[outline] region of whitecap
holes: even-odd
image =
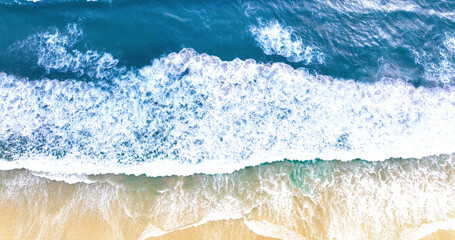
[[[309,45],[305,45],[300,37],[295,33],[293,28],[288,26],[284,26],[276,20],[273,20],[266,22],[259,20],[259,26],[250,26],[250,31],[266,55],[279,55],[284,57],[293,62],[301,62],[305,64],[315,63],[324,64],[325,56],[317,47]]]

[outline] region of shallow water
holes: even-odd
[[[454,178],[455,159],[453,155],[442,155],[418,159],[391,159],[379,162],[354,161],[284,161],[247,168],[228,174],[156,177],[107,174],[86,176],[85,181],[73,184],[52,180],[52,176],[27,170],[17,170],[1,171],[0,202],[3,214],[0,220],[0,234],[8,239],[172,239],[264,239],[268,237],[282,239],[402,239],[445,239],[430,237],[454,234],[453,221],[455,206],[452,200],[455,191]],[[435,233],[439,228],[446,232]]]

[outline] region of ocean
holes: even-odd
[[[0,239],[343,239],[455,239],[455,67],[455,1],[405,0],[277,0],[273,1],[129,0],[0,0]]]

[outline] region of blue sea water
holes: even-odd
[[[353,159],[382,160],[392,157],[419,157],[452,152],[455,141],[455,13],[455,1],[329,1],[146,1],[142,0],[84,1],[23,1],[1,0],[0,8],[0,155],[4,168],[24,167],[29,169],[84,173],[144,173],[150,175],[189,174],[196,172],[227,172],[247,166],[286,159],[310,160],[316,158],[349,160]]]
[[[455,0],[277,0],[273,1],[131,0],[0,0],[0,239],[149,239],[155,237],[170,239],[180,236],[197,239],[255,239],[261,237],[284,239],[430,239],[432,234],[442,240],[454,235],[455,190]]]
[[[454,13],[455,3],[448,1],[275,1],[53,1],[21,1],[3,0],[1,4],[0,50],[2,54],[0,60],[2,71],[28,77],[38,78],[46,76],[34,57],[25,48],[18,49],[17,44],[35,34],[55,29],[64,30],[68,24],[77,24],[83,32],[81,39],[74,48],[81,50],[92,50],[108,52],[118,59],[121,66],[134,67],[141,67],[149,64],[151,60],[172,52],[177,52],[184,48],[192,48],[198,52],[217,56],[224,60],[251,58],[263,62],[285,62],[296,68],[301,67],[337,78],[353,79],[359,81],[372,82],[384,77],[401,78],[416,85],[428,84],[425,78],[425,65],[416,61],[416,54],[424,55],[428,58],[429,64],[437,64],[441,59],[440,48],[447,36],[452,34],[454,27]],[[292,49],[283,49],[281,54],[272,54],[277,52],[264,52],[251,28],[263,28],[275,24],[290,35],[288,41],[300,44],[300,48],[310,47],[325,55],[324,61],[303,61],[287,58],[284,52]],[[286,41],[282,38],[275,41]]]

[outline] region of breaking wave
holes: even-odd
[[[130,173],[156,176],[178,174],[229,172],[246,166],[284,159],[350,159],[382,160],[392,157],[418,157],[452,152],[455,139],[455,92],[453,87],[435,88],[414,87],[401,80],[385,78],[370,84],[309,73],[305,68],[295,69],[283,63],[263,64],[252,59],[224,61],[217,57],[198,53],[189,47],[154,60],[152,64],[139,69],[127,69],[117,66],[118,61],[109,54],[92,51],[69,50],[81,32],[70,24],[65,34],[54,30],[32,37],[37,47],[37,63],[48,71],[68,72],[91,77],[96,82],[70,79],[28,79],[2,73],[0,77],[0,144],[3,160],[1,165],[3,169],[20,168],[69,174],[98,173]]]

